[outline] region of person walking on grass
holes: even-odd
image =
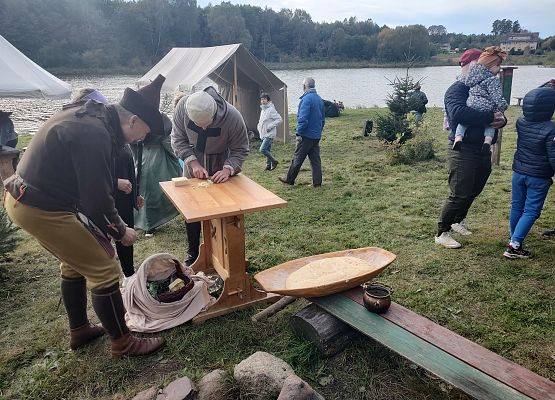
[[[116,177],[115,168],[116,158],[127,143],[143,140],[149,133],[161,131],[162,117],[152,99],[158,90],[148,85],[137,91],[127,87],[120,103],[107,105],[94,101],[88,101],[81,106],[69,107],[55,114],[43,124],[33,138],[14,175],[3,182],[6,189],[4,206],[8,215],[13,222],[31,235],[60,261],[62,299],[68,316],[70,332],[69,347],[74,350],[82,347],[106,333],[110,336],[112,357],[145,355],[159,350],[164,344],[163,338],[142,338],[131,335],[125,320],[125,310],[119,286],[120,270],[111,241],[119,241],[127,247],[136,241],[137,235],[134,229],[125,225],[115,207],[114,196]],[[91,290],[93,308],[103,327],[92,325],[87,315],[87,287]]]
[[[516,124],[517,134],[517,147],[514,157],[512,183],[512,197],[510,215],[510,241],[503,255],[508,259],[529,258],[532,254],[524,249],[523,242],[533,225],[540,215],[555,172],[555,124],[552,120],[555,109],[555,90],[547,87],[533,89],[523,98],[523,116],[519,118]]]
[[[310,160],[312,172],[312,183],[314,187],[320,187],[322,183],[322,173],[319,144],[325,123],[325,119],[324,102],[317,93],[315,87],[315,82],[313,78],[306,78],[303,83],[304,94],[300,98],[297,116],[297,130],[296,128],[297,141],[295,153],[286,177],[277,178],[282,182],[289,185],[293,185],[303,163],[307,156]]]
[[[451,230],[463,235],[470,235],[471,233],[464,221],[473,202],[484,188],[491,171],[491,155],[482,151],[485,126],[490,125],[497,129],[505,126],[507,122],[502,113],[491,111],[480,111],[467,106],[467,100],[469,96],[469,88],[459,79],[449,87],[445,94],[445,110],[448,121],[448,126],[451,127],[448,146],[448,168],[449,172],[448,181],[450,189],[450,194],[441,212],[438,224],[437,236],[435,238],[436,243],[447,248],[458,248],[462,245],[449,234]],[[477,49],[471,49],[464,52],[460,58],[461,74],[466,75],[479,58],[482,52]],[[465,125],[467,128],[459,150],[452,149],[455,136],[455,128],[460,124]],[[495,143],[497,134],[495,134],[492,143]]]
[[[259,151],[267,158],[266,170],[273,170],[278,166],[278,161],[271,155],[271,148],[273,141],[277,135],[277,127],[282,121],[281,117],[270,100],[270,96],[263,92],[260,97],[261,105],[261,112],[257,128],[262,142]]]

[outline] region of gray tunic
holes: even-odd
[[[193,160],[198,160],[203,167],[207,169],[210,176],[225,166],[231,167],[234,175],[241,171],[243,163],[249,152],[249,144],[247,130],[243,118],[237,109],[222,98],[214,88],[210,87],[204,90],[216,100],[217,108],[213,123],[204,131],[193,123],[189,118],[185,107],[187,96],[183,97],[175,107],[173,119],[173,130],[171,136],[171,145],[176,155],[185,162],[184,175],[192,178],[192,171],[188,164]]]

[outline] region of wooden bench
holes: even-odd
[[[314,303],[355,329],[379,342],[399,354],[477,399],[496,399],[500,400],[519,399],[555,399],[555,383],[534,373],[463,337],[395,303],[391,307],[385,314],[379,315],[369,312],[364,308],[362,300],[362,291],[360,287],[346,292],[325,297],[309,299]]]

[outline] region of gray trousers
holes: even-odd
[[[293,184],[307,155],[311,164],[313,185],[318,186],[322,184],[322,172],[320,154],[320,149],[319,145],[320,139],[311,139],[297,135],[297,143],[293,159],[286,178],[289,183]]]

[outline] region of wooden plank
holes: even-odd
[[[177,186],[171,182],[160,182],[161,188],[170,200],[185,218],[187,222],[193,222],[236,215],[286,206],[287,202],[242,174],[238,174],[223,183],[206,185],[206,181],[195,179],[189,179],[187,185]]]
[[[368,312],[365,308],[342,295],[334,295],[325,297],[310,299],[315,303],[341,320],[366,335],[376,340],[392,350],[479,400],[505,400],[512,399],[517,400],[530,398],[473,367],[393,323],[373,313]]]
[[[380,248],[374,247],[366,247],[322,254],[293,260],[260,272],[255,275],[254,279],[262,286],[265,291],[285,295],[300,297],[304,297],[321,296],[340,292],[358,286],[372,277],[378,274],[388,265],[395,260],[396,256],[392,253]],[[311,262],[325,258],[342,257],[345,256],[357,257],[366,261],[371,265],[365,273],[351,279],[345,280],[338,280],[329,284],[305,288],[291,289],[286,287],[286,281],[290,274]]]
[[[396,303],[392,303],[389,311],[380,316],[397,325],[455,357],[505,384],[534,399],[549,400],[555,399],[555,383],[471,341]],[[363,290],[359,287],[341,294],[363,306],[362,294]]]

